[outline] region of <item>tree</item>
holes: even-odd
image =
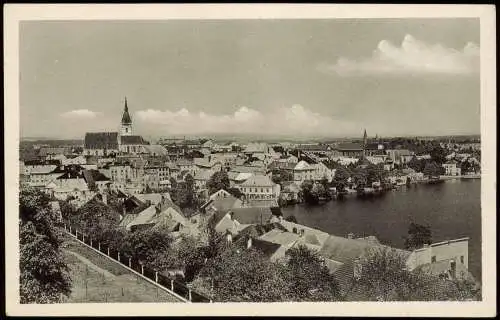
[[[336,187],[337,191],[341,192],[344,191],[347,185],[348,180],[350,176],[350,173],[347,168],[343,166],[338,166],[340,167],[336,169],[334,178],[333,179],[333,185]]]
[[[356,186],[357,189],[360,190],[364,188],[367,184],[368,183],[367,176],[367,171],[363,168],[358,166],[354,169],[352,177],[353,181]]]
[[[20,293],[21,303],[55,303],[60,302],[71,293],[71,281],[67,267],[60,249],[62,235],[58,228],[59,224],[58,219],[49,206],[49,198],[41,192],[31,189],[26,189],[20,191],[19,204],[20,258]]]
[[[120,213],[115,210],[110,206],[94,197],[77,210],[70,220],[75,225],[80,229],[78,230],[95,240],[100,241],[105,233],[106,232],[117,227],[120,221]]]
[[[317,204],[319,201],[319,196],[318,189],[312,181],[308,180],[307,180],[303,182],[301,186],[303,198],[306,203],[311,204]]]
[[[419,267],[413,270],[409,270],[406,264],[406,259],[403,254],[392,248],[379,247],[371,249],[367,254],[358,261],[358,278],[353,283],[352,287],[344,298],[347,300],[398,301],[423,301],[480,300],[480,289],[471,280],[445,279],[426,273]]]
[[[354,295],[356,300],[383,301],[400,301],[409,300],[410,293],[412,288],[412,280],[410,272],[406,270],[406,263],[403,255],[391,248],[374,248],[368,251],[366,255],[357,261],[355,261],[355,267],[357,271],[353,285],[345,298],[350,301]]]
[[[216,171],[210,178],[207,182],[207,186],[209,193],[209,194],[213,194],[221,189],[223,189],[227,190],[229,188],[230,184],[229,178],[226,172],[222,171]]]
[[[185,281],[190,282],[196,277],[204,266],[205,265],[206,251],[204,247],[199,245],[196,239],[190,236],[182,236],[181,240],[176,244],[175,249],[176,259],[181,262],[181,263],[184,268]]]
[[[184,179],[184,181],[177,184],[177,188],[174,190],[172,200],[182,209],[186,209],[188,208],[193,209],[197,207],[197,200],[195,192],[194,179],[190,174],[187,174]]]
[[[424,176],[431,178],[436,178],[443,173],[443,168],[439,166],[436,162],[432,161],[434,162],[427,163],[423,171]]]
[[[293,179],[293,173],[287,170],[277,168],[272,170],[272,174],[271,179],[274,183],[279,184],[283,183],[281,182],[292,181]]]
[[[411,222],[408,231],[408,235],[405,239],[405,248],[410,250],[422,248],[426,244],[432,244],[432,233],[429,226],[422,225]]]
[[[208,278],[213,285],[213,300],[220,302],[266,302],[289,301],[289,286],[283,274],[285,270],[284,266],[269,261],[261,252],[251,248],[246,250],[234,247],[225,251],[214,259],[210,260],[200,274],[200,277]]]
[[[290,285],[291,294],[294,301],[332,301],[339,300],[340,296],[338,283],[333,275],[329,271],[320,258],[317,252],[309,250],[306,246],[300,245],[299,247],[290,249],[287,253],[288,258],[287,267],[289,272],[285,275],[289,276],[287,281]]]
[[[408,167],[416,171],[417,172],[423,172],[425,165],[424,160],[418,160],[416,156],[413,156],[411,160],[407,163]]]
[[[445,161],[446,163],[446,151],[441,146],[437,145],[430,151],[430,155],[433,161],[437,163],[438,165],[442,165]]]
[[[369,164],[366,168],[365,170],[366,174],[366,179],[368,186],[371,186],[373,182],[382,182],[384,181],[386,177],[386,173],[384,169],[382,164],[377,165],[371,164]]]
[[[167,231],[160,229],[145,229],[129,233],[123,238],[120,249],[123,253],[156,270],[162,271],[169,267],[178,266],[179,262],[174,258],[175,256],[171,249],[171,245],[173,241],[172,237]]]

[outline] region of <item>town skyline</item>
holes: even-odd
[[[70,22],[23,22],[20,26],[20,89],[21,137],[82,138],[86,131],[105,131],[117,129],[124,100],[127,96],[136,131],[148,137],[212,136],[284,137],[301,139],[359,137],[365,128],[371,136],[438,136],[479,134],[479,21],[475,19],[365,19],[352,21],[324,20],[258,21]]]

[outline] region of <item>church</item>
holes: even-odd
[[[87,132],[85,136],[84,145],[84,155],[101,156],[106,156],[123,153],[134,154],[147,153],[148,151],[149,142],[143,139],[142,136],[137,135],[133,135],[133,130],[132,119],[129,113],[127,100],[125,97],[125,103],[121,121],[120,132]]]

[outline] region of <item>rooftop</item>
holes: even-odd
[[[243,182],[240,186],[245,187],[251,187],[255,186],[262,187],[271,187],[275,184],[270,180],[270,178],[264,175],[253,175]]]

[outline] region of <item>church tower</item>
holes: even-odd
[[[128,136],[132,135],[132,120],[131,118],[128,109],[127,100],[125,97],[125,104],[121,122],[121,130],[120,135],[123,136]]]

